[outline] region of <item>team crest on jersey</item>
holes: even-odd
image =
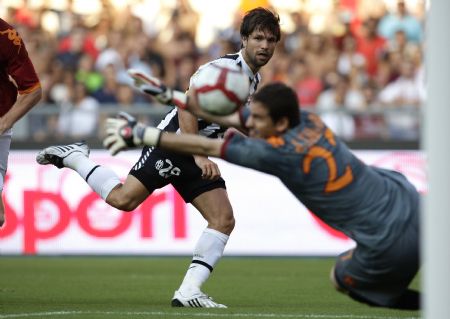
[[[172,164],[171,160],[167,159],[164,160],[160,159],[155,164],[155,168],[158,172],[160,176],[164,178],[168,178],[174,176],[178,176],[181,174],[181,170],[177,167]]]
[[[19,47],[18,50],[19,51],[20,51],[22,40],[21,42],[21,38],[16,30],[12,29],[6,29],[8,30],[0,31],[1,36],[2,35],[7,35],[8,39],[8,40],[12,41],[12,42],[14,45]]]

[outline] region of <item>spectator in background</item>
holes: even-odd
[[[378,99],[379,88],[375,81],[371,80],[367,80],[369,81],[365,82],[361,89],[364,99],[363,104],[364,102],[364,108],[368,110],[374,110],[378,108],[380,108],[380,103]]]
[[[386,137],[386,129],[382,112],[382,107],[378,99],[379,88],[374,80],[368,80],[361,86],[361,92],[364,98],[364,108],[367,112],[360,113],[354,116],[356,127],[356,133],[355,137],[359,139],[369,138]]]
[[[413,63],[409,60],[401,61],[400,72],[400,76],[393,82],[387,85],[380,93],[379,98],[382,103],[389,106],[400,105],[412,105],[416,106],[420,105],[420,98],[416,81],[415,76],[415,68]]]
[[[83,54],[79,60],[78,67],[75,73],[75,78],[78,82],[82,82],[86,87],[89,93],[95,92],[101,88],[104,80],[102,75],[94,69],[94,60],[91,55]]]
[[[125,107],[130,108],[135,102],[135,95],[133,90],[129,85],[125,84],[119,84],[117,88],[116,97],[117,102],[119,105],[119,107]]]
[[[309,31],[307,26],[306,19],[303,17],[301,12],[294,12],[290,15],[295,26],[293,32],[287,34],[284,42],[284,45],[286,52],[296,55],[304,48],[305,44],[305,40]]]
[[[195,73],[198,67],[196,64],[196,60],[194,56],[186,56],[181,58],[178,62],[176,70],[175,89],[181,91],[188,91],[189,87],[191,75]]]
[[[349,111],[360,111],[364,109],[364,98],[361,92],[355,89],[350,86],[350,80],[348,76],[336,73],[331,73],[326,76],[331,79],[327,81],[330,83],[331,87],[320,94],[317,101],[317,107],[319,111],[331,111],[343,106]]]
[[[109,63],[103,70],[102,74],[104,81],[102,87],[95,91],[92,95],[98,102],[102,104],[113,103],[117,103],[117,99],[116,94],[118,86],[117,77],[117,73],[114,65]]]
[[[227,37],[230,36],[222,33],[218,35],[218,38],[214,44],[209,51],[209,55],[212,57],[217,57],[217,58],[225,55],[229,52],[236,52],[238,51],[240,47],[236,45],[233,39]],[[209,60],[209,56],[208,58],[205,60]]]
[[[192,9],[188,0],[176,0],[177,4],[172,12],[172,16],[170,20],[169,24],[174,32],[175,37],[183,33],[188,34],[190,38],[195,39],[196,35],[196,27],[198,23],[199,19],[197,12]]]
[[[352,36],[345,36],[342,41],[342,51],[339,56],[337,64],[337,69],[338,73],[349,76],[351,72],[354,67],[365,67],[366,61],[364,55],[356,51],[356,39]]]
[[[176,69],[178,64],[184,57],[189,56],[198,56],[197,48],[194,40],[189,33],[180,33],[170,42],[165,45],[164,57],[165,57],[167,68],[166,80],[168,85],[175,86],[177,79],[177,73]]]
[[[69,101],[61,103],[61,110],[58,121],[58,131],[61,137],[66,137],[77,140],[89,137],[95,134],[98,123],[98,116],[99,106],[98,102],[87,94],[87,89],[83,83],[79,82],[75,82],[75,85],[69,89]]]
[[[151,68],[148,60],[147,53],[147,48],[149,39],[142,31],[141,33],[131,36],[127,40],[128,52],[127,50],[124,59],[126,69],[136,69],[146,73],[147,74],[151,73]],[[123,70],[118,70],[117,78],[119,82],[131,84],[131,80],[127,73],[125,69],[121,69]]]
[[[404,30],[398,29],[395,33],[392,39],[390,39],[387,46],[387,50],[390,52],[397,52],[403,55],[406,50],[408,46],[412,42],[408,42],[408,40],[406,34]]]
[[[133,113],[133,111],[138,113],[135,113],[136,117],[140,122],[147,123],[148,125],[156,123],[151,116],[145,113],[141,114],[137,108],[133,105],[139,100],[139,95],[135,95],[135,90],[127,84],[119,83],[116,97],[118,104],[119,108],[124,111]],[[105,121],[100,121],[101,125],[103,125]],[[148,105],[143,106],[148,108]],[[101,138],[103,136],[98,136]]]
[[[75,84],[75,77],[72,71],[68,69],[64,69],[63,66],[55,65],[56,74],[54,75],[58,78],[55,79],[56,83],[51,87],[49,94],[51,101],[57,104],[61,104],[69,101],[69,94],[70,90]]]
[[[230,52],[235,52],[239,51],[241,43],[240,28],[241,18],[242,18],[241,14],[238,10],[234,15],[231,25],[222,30],[218,31],[218,41],[210,46],[209,55],[211,56],[206,60],[210,60],[210,58],[217,58],[229,53]]]
[[[148,63],[150,67],[150,73],[148,74],[151,74],[160,78],[165,78],[166,74],[166,71],[165,58],[161,52],[159,52],[158,48],[156,48],[157,44],[157,40],[153,38],[147,42],[146,52],[146,56],[145,60],[149,62]]]
[[[360,92],[350,88],[350,81],[348,77],[344,75],[337,74],[335,77],[335,82],[333,87],[321,93],[318,98],[317,105],[317,109],[323,121],[339,136],[346,140],[354,138],[355,133],[355,122],[353,116],[348,112],[359,111],[364,107],[364,98]]]
[[[61,41],[59,45],[57,59],[61,61],[65,66],[67,68],[74,70],[78,67],[79,61],[84,52],[85,53],[91,55],[93,59],[97,59],[98,52],[93,42],[92,38],[87,35],[87,30],[83,27],[78,27],[73,29],[71,33]]]
[[[321,77],[328,73],[336,70],[336,64],[338,55],[337,51],[332,44],[329,38],[324,35],[320,34],[311,34],[306,41],[305,47],[305,51],[304,55],[305,61],[310,67],[312,76]]]
[[[116,102],[107,106],[101,105],[103,110],[108,110],[104,107],[115,108],[119,108],[124,111],[135,114],[137,118],[141,121],[145,123],[154,123],[151,121],[149,121],[149,117],[144,115],[140,116],[134,112],[138,111],[134,104],[137,100],[135,92],[128,84],[120,83],[116,83],[116,91],[114,97]],[[98,128],[99,128],[97,132],[98,138],[102,138],[101,132],[104,128],[104,123],[106,119],[112,113],[108,112],[100,112],[98,119]]]
[[[123,46],[122,40],[122,34],[117,31],[110,31],[107,36],[107,43],[105,49],[100,52],[97,59],[96,58],[95,67],[99,72],[103,72],[106,67],[111,64],[115,67],[116,70],[121,70],[125,69],[124,62],[120,53],[120,47]]]
[[[419,90],[419,95],[422,102],[426,100],[426,95],[427,91],[426,90],[425,67],[423,59],[423,52],[421,46],[413,46],[408,50],[406,55],[407,59],[410,59],[413,64],[416,71],[415,76],[416,84]]]
[[[395,81],[389,84],[379,92],[379,98],[380,102],[387,107],[386,117],[385,117],[391,137],[398,139],[417,139],[419,134],[418,125],[418,117],[416,113],[421,103],[420,89],[416,77],[416,71],[414,65],[411,61],[406,60],[401,62],[400,75]]]
[[[379,88],[383,88],[384,87],[396,79],[397,75],[395,70],[393,70],[388,54],[385,54],[379,62],[377,68],[377,72],[372,79],[374,80]]]
[[[363,22],[361,27],[360,32],[357,37],[357,52],[361,53],[365,57],[366,70],[368,75],[373,78],[377,73],[378,64],[386,48],[386,40],[377,34],[377,25],[378,21],[373,18],[369,18]]]
[[[311,74],[309,66],[301,59],[295,59],[291,64],[289,68],[288,75],[288,82],[295,91],[299,100],[300,105],[305,109],[312,109],[316,107],[317,99],[321,92],[323,88],[322,82],[319,78],[312,75]]]
[[[263,83],[266,83],[270,81],[277,82],[287,82],[289,74],[290,68],[291,60],[289,56],[285,51],[279,50],[274,53],[273,58],[269,63],[271,69],[272,75],[270,79],[263,79]]]
[[[397,0],[397,9],[395,13],[391,13],[384,16],[380,21],[378,28],[378,33],[383,37],[388,40],[392,40],[398,30],[403,30],[406,35],[408,40],[413,42],[418,43],[422,40],[422,27],[418,19],[409,13],[404,0]]]

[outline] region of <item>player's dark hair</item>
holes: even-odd
[[[290,87],[280,82],[276,82],[264,86],[253,95],[252,99],[263,104],[267,109],[272,120],[275,123],[283,117],[287,117],[289,122],[289,128],[292,128],[296,126],[300,123],[300,107],[297,95]]]
[[[275,36],[277,42],[279,41],[281,36],[280,25],[280,20],[278,15],[267,9],[260,7],[247,11],[242,21],[240,29],[240,33],[242,38],[248,38],[250,34],[256,30],[267,31],[271,33]]]

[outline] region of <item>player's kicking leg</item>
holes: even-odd
[[[220,308],[226,308],[226,306],[215,302],[209,297],[201,291],[201,286],[209,277],[215,266],[221,257],[230,234],[234,227],[234,219],[231,205],[226,192],[225,188],[215,188],[198,196],[191,202],[202,214],[204,218],[208,221],[208,226],[202,234],[199,239],[193,253],[193,259],[188,269],[181,285],[174,295],[172,302],[172,306],[177,307],[197,307]]]
[[[51,146],[39,152],[36,158],[37,162],[42,165],[46,165],[51,164],[59,168],[67,167],[75,171],[87,182],[89,186],[111,206],[124,211],[132,211],[146,198],[150,195],[149,191],[133,176],[129,175],[123,185],[115,172],[108,168],[97,164],[88,157],[90,152],[89,147],[83,142],[66,145]]]

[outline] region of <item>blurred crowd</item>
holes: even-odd
[[[44,5],[37,10],[26,5],[6,7],[4,19],[16,27],[24,40],[44,89],[43,103],[50,104],[58,110],[55,114],[34,119],[32,140],[41,141],[50,136],[54,138],[81,138],[97,134],[103,107],[132,108],[154,102],[133,89],[126,70],[130,68],[139,69],[162,79],[168,85],[184,91],[188,88],[189,79],[199,65],[228,53],[237,52],[240,48],[239,24],[249,1],[243,1],[237,8],[230,25],[214,31],[213,41],[205,46],[198,45],[199,13],[186,1],[180,0],[166,12],[166,23],[158,30],[149,30],[141,16],[134,13],[129,5],[119,10],[108,1],[103,0],[101,12],[93,17],[77,13],[69,9],[59,11]],[[306,9],[282,11],[281,22],[290,30],[285,30],[272,60],[261,70],[263,82],[282,81],[290,85],[296,90],[302,107],[319,113],[327,124],[340,136],[349,140],[357,138],[384,138],[414,140],[419,136],[419,112],[425,98],[423,49],[424,37],[424,3],[420,1],[391,1],[391,7],[381,0],[363,1],[330,1],[332,6],[321,29],[317,30],[315,17]],[[278,12],[275,1],[261,1]],[[52,32],[47,26],[52,20],[58,27]],[[145,117],[145,121],[151,123],[151,118]],[[297,0],[304,5],[306,0]],[[413,12],[411,3],[415,4]]]

